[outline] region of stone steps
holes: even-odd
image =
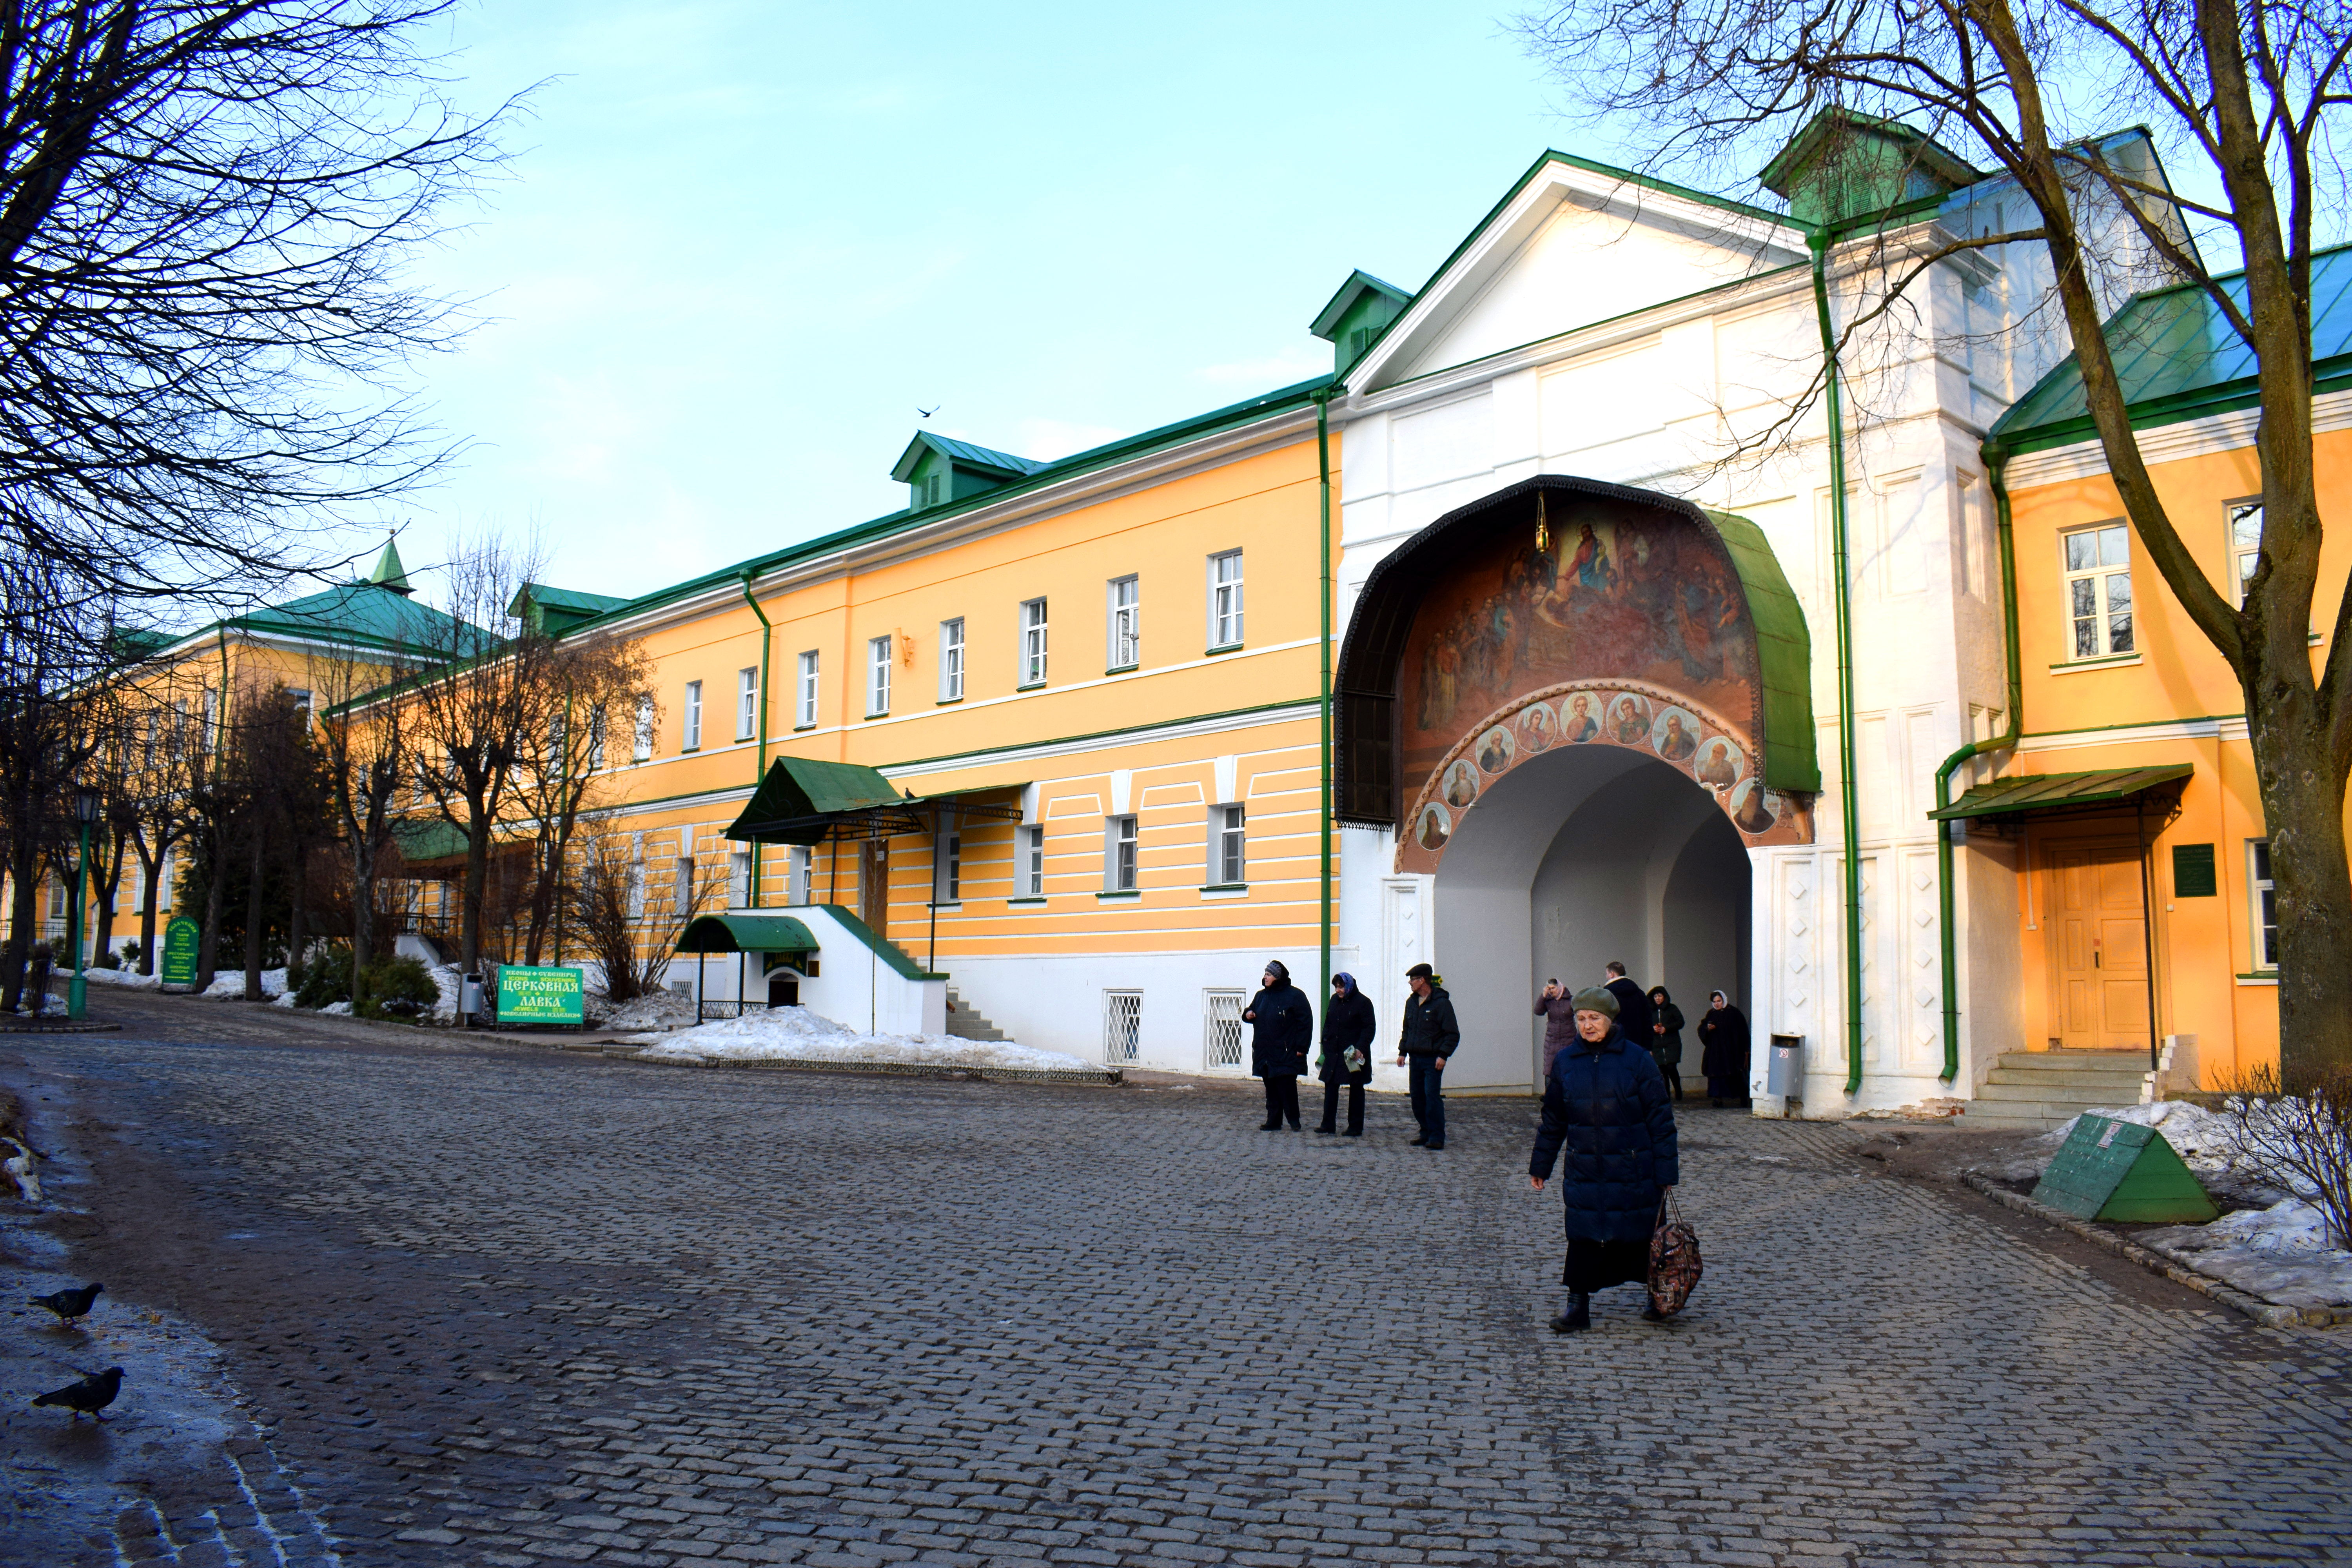
[[[947,992],[949,1009],[946,1025],[947,1032],[951,1037],[986,1043],[1012,1043],[1010,1038],[962,999],[951,985]]]
[[[1967,1109],[1953,1122],[1957,1127],[2001,1131],[2051,1131],[2085,1110],[2137,1104],[2148,1062],[2138,1051],[2060,1051],[2005,1053]]]

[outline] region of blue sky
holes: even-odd
[[[404,505],[403,555],[418,567],[440,558],[456,530],[539,531],[562,585],[631,594],[895,509],[904,495],[886,476],[926,406],[941,431],[1035,458],[1052,458],[1318,374],[1330,355],[1306,325],[1353,266],[1414,288],[1546,145],[1608,155],[1610,146],[1566,123],[1494,12],[1429,5],[1202,3],[1177,8],[493,0],[458,17],[457,67],[480,99],[546,79],[509,138],[513,162],[471,224],[420,265],[429,287],[483,299],[489,324],[421,370],[443,426],[478,445],[447,480]]]

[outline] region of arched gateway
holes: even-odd
[[[1365,581],[1343,642],[1336,691],[1338,816],[1344,823],[1394,831],[1393,873],[1434,879],[1433,945],[1465,1022],[1464,1084],[1526,1084],[1541,1070],[1528,998],[1547,979],[1589,984],[1608,958],[1624,959],[1644,984],[1667,984],[1695,1019],[1709,988],[1745,992],[1750,947],[1748,849],[1812,841],[1815,763],[1807,625],[1767,543],[1752,523],[1654,492],[1549,474],[1510,487],[1442,517],[1384,558]]]

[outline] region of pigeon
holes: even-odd
[[[935,405],[929,409],[924,409],[918,405],[919,416],[923,419],[927,420],[939,411],[939,405]]]
[[[102,1420],[97,1414],[115,1401],[125,1372],[123,1368],[117,1366],[98,1373],[85,1374],[78,1383],[34,1397],[32,1404],[37,1406],[50,1405],[69,1408],[77,1418],[85,1412]]]
[[[93,1282],[77,1289],[61,1290],[44,1296],[30,1298],[29,1304],[47,1308],[63,1322],[69,1324],[90,1312],[96,1298],[103,1289],[102,1284]]]

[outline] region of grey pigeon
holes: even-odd
[[[68,1324],[90,1312],[96,1298],[103,1289],[103,1284],[93,1282],[76,1289],[64,1289],[44,1296],[30,1298],[29,1304],[47,1308],[62,1321]]]
[[[116,1400],[124,1374],[124,1368],[117,1366],[98,1373],[84,1375],[78,1383],[34,1397],[32,1404],[37,1406],[50,1405],[69,1408],[77,1417],[85,1413],[95,1415]]]

